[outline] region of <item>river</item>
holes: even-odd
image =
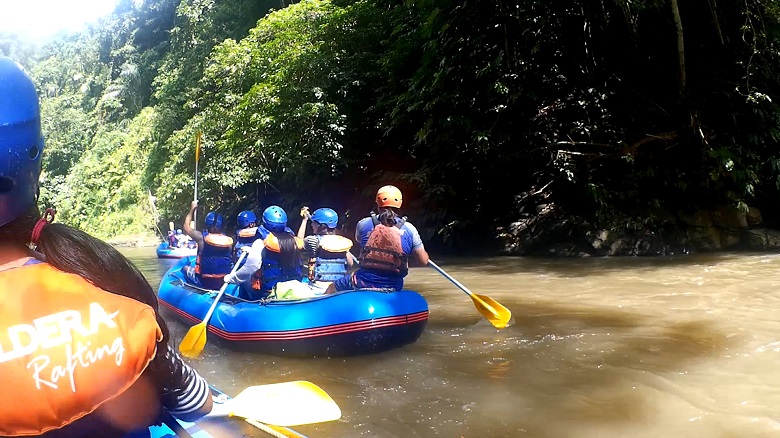
[[[631,438],[684,437],[780,437],[780,296],[776,287],[780,276],[780,255],[745,253],[647,258],[603,258],[539,259],[533,258],[435,259],[439,265],[471,290],[497,300],[513,312],[513,325],[499,332],[480,316],[469,297],[432,269],[415,267],[407,278],[407,288],[419,291],[430,304],[430,320],[418,342],[386,353],[345,358],[291,359],[228,351],[211,340],[195,366],[213,385],[234,396],[245,386],[294,380],[310,380],[325,389],[342,408],[341,420],[293,428],[310,437],[438,437]],[[123,249],[156,288],[165,270],[176,262],[156,259],[154,249]],[[189,327],[167,317],[178,341]]]

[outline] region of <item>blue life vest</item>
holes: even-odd
[[[252,278],[252,288],[267,294],[272,290],[276,283],[291,280],[301,280],[302,276],[302,267],[300,263],[295,263],[294,267],[282,267],[280,263],[281,259],[281,249],[277,238],[271,233],[268,238],[264,240],[265,247],[262,253],[262,263],[260,268],[255,273]],[[303,243],[301,239],[294,237],[297,249],[299,250],[303,248]]]
[[[232,251],[233,239],[223,234],[212,233],[204,236],[204,246],[197,258],[195,269],[195,273],[202,278],[220,278],[231,272],[232,266]]]
[[[308,266],[308,276],[310,281],[318,281],[333,282],[347,275],[347,252],[352,246],[352,241],[345,237],[337,235],[317,235],[317,246],[314,250],[314,257],[310,258]]]
[[[265,240],[271,233],[269,230],[262,225],[261,225],[257,227],[257,231],[255,239],[259,239],[265,241]],[[288,233],[293,236],[295,236],[296,235],[294,231],[290,228],[289,227],[285,227],[284,231]]]
[[[261,225],[257,227],[255,239],[259,239],[264,241],[270,234],[270,231],[267,229],[262,225]]]

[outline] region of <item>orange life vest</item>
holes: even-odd
[[[406,269],[407,263],[407,257],[403,250],[401,240],[400,229],[396,226],[388,226],[378,223],[370,233],[367,243],[361,252],[360,263],[360,267],[399,274]]]
[[[136,381],[156,354],[156,345],[163,337],[152,308],[131,298],[113,294],[98,288],[78,275],[65,273],[44,262],[11,269],[0,272],[0,298],[4,304],[0,308],[0,373],[6,393],[14,396],[0,398],[0,435],[11,436],[37,435],[65,426],[94,411],[104,403],[125,391]]]
[[[256,236],[257,232],[257,227],[250,227],[252,228],[247,228],[241,229],[237,232],[237,236],[240,238],[253,238]]]

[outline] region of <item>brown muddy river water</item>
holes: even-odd
[[[232,352],[210,340],[202,357],[193,364],[215,386],[234,396],[246,386],[294,380],[310,380],[325,389],[342,408],[341,420],[293,428],[308,437],[553,437],[557,438],[780,437],[780,290],[780,254],[721,254],[654,258],[554,259],[505,258],[477,259],[434,259],[442,268],[474,292],[492,297],[514,312],[513,324],[500,332],[481,318],[468,296],[431,268],[413,268],[406,287],[420,292],[429,303],[430,317],[426,330],[415,344],[380,354],[343,358],[291,359]],[[153,248],[124,250],[155,286],[173,261],[157,260]],[[189,328],[168,317],[177,342]]]

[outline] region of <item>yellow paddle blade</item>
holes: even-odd
[[[488,296],[471,293],[471,297],[477,310],[495,327],[499,329],[506,327],[511,318],[511,311],[499,303]]]
[[[199,160],[199,158],[201,142],[202,132],[198,132],[196,138],[196,145],[195,158],[196,164]]]
[[[294,381],[281,383],[255,386],[246,388],[236,397],[227,401],[230,406],[231,415],[254,420],[263,423],[279,426],[292,426],[337,420],[341,417],[340,409],[333,399],[323,390],[313,383],[306,381]]]
[[[223,283],[212,304],[206,314],[203,318],[202,322],[190,328],[179,346],[180,352],[186,357],[193,358],[197,358],[205,347],[207,335],[207,329],[208,323],[227,287],[229,283]],[[230,273],[234,274],[239,268],[247,253],[243,251]]]
[[[180,343],[179,350],[183,356],[190,358],[197,358],[205,347],[206,341],[207,322],[205,321],[191,327]]]

